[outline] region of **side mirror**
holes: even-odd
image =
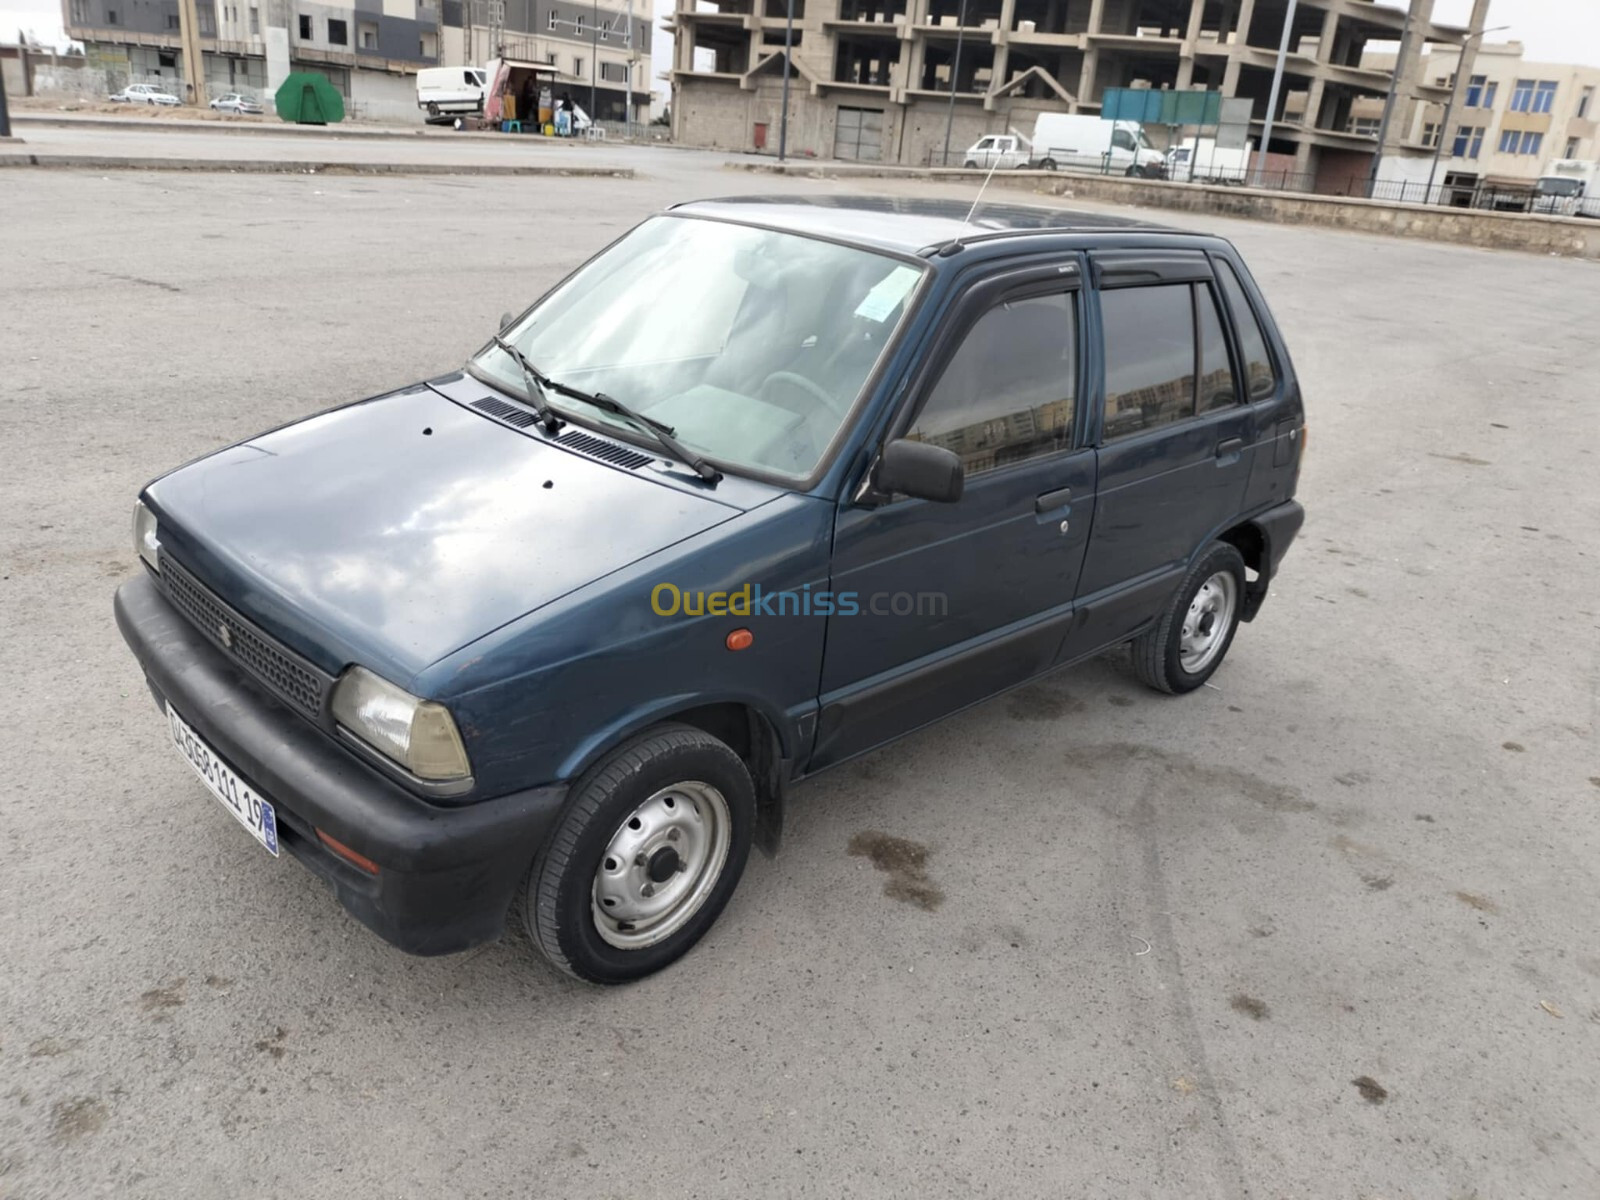
[[[959,457],[949,449],[923,442],[901,439],[888,443],[884,448],[873,475],[874,487],[886,494],[897,493],[929,501],[946,503],[958,501],[962,497],[964,486],[964,467]]]
[[[503,330],[513,322],[514,316],[511,312],[507,311],[501,314],[499,325],[499,329]]]

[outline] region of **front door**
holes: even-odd
[[[948,505],[897,496],[872,505],[844,502],[836,520],[832,581],[836,615],[830,617],[821,684],[821,714],[811,769],[836,763],[1013,685],[1047,668],[1055,660],[1069,619],[1093,509],[1096,455],[1082,443],[1079,406],[1083,320],[1076,256],[978,285],[959,304],[936,343],[948,349],[912,387],[913,403],[897,419],[890,434],[943,445],[962,457],[967,480],[962,500]]]
[[[1098,433],[1098,487],[1094,529],[1076,595],[1085,612],[1066,649],[1068,656],[1091,650],[1135,631],[1161,607],[1181,580],[1190,559],[1241,511],[1250,472],[1249,452],[1257,434],[1251,412],[1244,404],[1219,309],[1211,264],[1203,252],[1115,252],[1094,257],[1103,345],[1103,396]]]

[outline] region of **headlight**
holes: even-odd
[[[456,725],[447,708],[435,702],[422,700],[361,667],[352,667],[340,678],[332,697],[332,712],[337,722],[353,735],[422,780],[451,781],[470,778],[470,765]]]
[[[132,527],[134,546],[137,554],[154,570],[160,571],[159,556],[160,544],[158,536],[158,525],[156,517],[141,500],[136,500],[133,515]]]

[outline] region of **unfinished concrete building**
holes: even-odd
[[[794,0],[788,151],[792,155],[921,165],[941,161],[948,129],[952,159],[987,132],[1028,131],[1041,111],[1097,113],[1108,87],[1204,88],[1251,100],[1258,145],[1289,0]],[[1373,131],[1350,116],[1386,96],[1394,73],[1361,65],[1369,44],[1401,42],[1396,109],[1383,152],[1401,157],[1424,149],[1404,142],[1416,103],[1443,104],[1449,93],[1419,71],[1420,52],[1429,43],[1463,48],[1468,70],[1475,45],[1465,29],[1433,21],[1434,0],[1411,0],[1409,10],[1364,0],[1300,0],[1289,33],[1286,73],[1270,147],[1275,165],[1314,177],[1367,171],[1377,141]],[[672,118],[675,138],[686,144],[732,150],[774,150],[778,141],[788,0],[679,0],[670,24],[675,37]],[[1489,0],[1475,0],[1469,28],[1481,28]]]

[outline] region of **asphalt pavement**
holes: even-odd
[[[1144,691],[1116,654],[998,699],[797,789],[782,855],[757,859],[712,935],[676,967],[633,987],[600,991],[558,977],[518,938],[447,959],[409,959],[370,936],[306,870],[257,848],[179,761],[110,616],[111,590],[132,572],[131,499],[150,476],[265,427],[457,366],[494,325],[645,214],[679,198],[756,191],[970,195],[972,189],[733,176],[698,154],[576,149],[623,156],[636,178],[307,177],[26,170],[0,173],[0,447],[0,668],[5,772],[0,797],[0,1197],[633,1196],[1516,1197],[1600,1195],[1600,812],[1599,419],[1600,269],[1590,263],[1162,213],[1233,237],[1255,270],[1285,331],[1308,396],[1307,524],[1258,620],[1242,631],[1212,687],[1179,699]],[[924,847],[933,907],[904,903],[851,839],[883,833]]]

